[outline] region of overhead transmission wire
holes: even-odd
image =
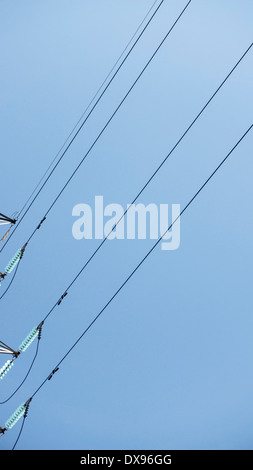
[[[78,338],[67,351],[47,377],[42,381],[35,391],[23,406],[25,407],[24,417],[18,437],[14,445],[13,449],[14,449],[22,433],[24,424],[26,418],[28,413],[28,409],[32,400],[39,392],[49,379],[50,380],[59,369],[62,364],[91,328],[103,313],[118,295],[147,259],[149,257],[171,229],[177,221],[189,207],[203,190],[210,181],[224,164],[230,156],[243,140],[253,127],[253,123],[250,126],[233,147],[225,157],[206,180],[190,200],[184,207],[180,214],[174,219],[172,223],[161,237],[157,241],[139,263],[117,290],[105,305],[99,312],[96,316],[90,323]]]
[[[181,142],[188,133],[195,123],[205,110],[229,78],[233,73],[244,58],[248,53],[252,47],[253,43],[252,42],[225,78],[209,99],[204,106],[184,132],[176,143],[161,163],[156,169],[149,179],[142,188],[132,202],[129,207],[122,216],[120,220],[125,216],[127,212],[136,201],[148,185],[154,178],[159,171]],[[74,171],[49,208],[40,223],[32,233],[29,238],[27,242],[24,246],[26,247],[36,232],[40,227],[55,204],[80,167],[103,132],[108,125],[113,116],[113,114],[110,119],[102,130],[99,135]],[[100,249],[107,239],[104,239],[99,247],[95,251],[87,263],[88,264],[95,255]],[[120,106],[120,104],[117,109],[114,113],[115,115]],[[4,293],[0,298],[0,300],[6,294]],[[160,45],[156,51],[156,53],[161,45],[161,42]],[[127,95],[125,97],[121,103],[122,104]],[[177,23],[175,21],[174,25]],[[128,94],[131,92],[129,90]]]
[[[113,113],[100,132],[88,150],[64,185],[46,212],[41,222],[44,222],[46,218],[56,203],[79,169],[88,156],[107,128],[126,100],[136,85],[163,45],[179,21],[190,4],[192,0],[189,0],[169,30],[159,44],[155,51],[150,58],[137,77],[134,82],[118,105]],[[30,242],[34,235],[37,230],[37,226],[27,240],[27,244]]]
[[[115,115],[117,111],[118,111],[128,95],[144,72],[159,50],[162,45],[176,25],[179,20],[191,2],[190,0],[184,8],[176,20],[155,51],[151,58],[141,72],[128,92],[123,99],[110,119],[107,123],[103,130],[99,135],[96,140],[97,141],[104,131],[109,123]],[[64,297],[65,297],[66,293],[64,293],[59,300],[51,310],[49,314],[46,315],[45,320],[58,304],[60,304]],[[67,184],[68,184],[76,172],[80,165],[79,165],[73,173]],[[25,378],[22,382],[21,386],[27,378],[32,368],[30,368]],[[20,387],[8,398],[3,403],[9,400],[16,392]],[[23,248],[23,252],[29,241],[31,240],[32,236],[31,236]],[[34,232],[35,233],[36,231],[44,221],[45,217],[44,218]],[[35,360],[37,356],[37,351],[32,364],[33,365]],[[50,208],[51,210],[56,201],[56,199],[54,203]],[[44,321],[43,319],[40,325],[43,325]],[[84,161],[84,159],[88,154],[81,160]],[[41,333],[41,327],[40,329],[40,335]],[[73,283],[72,281],[70,288]],[[58,200],[59,194],[57,198]],[[90,149],[91,150],[92,146]],[[48,214],[49,210],[47,213]]]
[[[9,283],[7,287],[3,293],[0,297],[0,300],[2,300],[2,298],[6,295],[12,284],[17,274],[17,273],[20,263],[18,263],[16,267],[13,275],[10,282]]]
[[[159,4],[131,47],[130,49],[118,67],[117,66],[134,39],[159,0],[156,0],[148,11],[144,18],[133,35],[110,71],[91,100],[76,124],[66,139],[54,158],[50,165],[45,172],[29,197],[19,212],[19,216],[24,212],[24,214],[16,224],[0,251],[1,253],[14,234],[17,229],[47,183],[64,157],[67,152],[85,124],[114,80],[117,75],[135,47],[154,18],[165,0],[160,0]],[[61,153],[65,146],[73,134],[75,134],[62,154]],[[36,192],[48,173],[49,174],[40,189]],[[49,172],[59,155],[61,155],[60,157],[54,166],[50,173]],[[92,106],[92,108],[84,120],[83,119],[86,114]],[[105,88],[104,87],[110,76],[111,78]],[[25,212],[24,211],[27,206],[31,199],[32,200]],[[32,198],[35,193],[34,199]],[[100,95],[101,90],[103,90]]]
[[[56,307],[60,305],[62,301],[66,296],[71,288],[91,261],[102,247],[108,238],[120,222],[125,216],[135,202],[155,176],[162,167],[169,157],[189,131],[204,111],[214,98],[230,76],[248,52],[253,44],[251,45],[240,58],[235,65],[210,98],[188,127],[174,146],[159,166],[146,183],[142,188],[129,206],[121,217],[115,224],[115,225],[86,262],[78,273],[69,285],[61,296],[45,316],[39,326],[40,328],[49,317],[55,309]]]
[[[158,47],[155,51],[151,58],[141,72],[128,92],[123,99],[102,131],[97,138],[91,149],[95,144],[98,140],[116,113],[120,108],[123,103],[142,75],[157,53],[162,45],[176,25],[179,20],[191,2],[190,0],[180,14],[166,35],[163,39]],[[80,165],[79,165],[71,176],[67,183],[68,184],[76,172]],[[25,378],[20,386],[22,385],[28,376],[32,368],[30,368]],[[11,284],[10,284],[0,299],[4,297],[8,290]],[[35,232],[40,226],[43,222],[46,216],[45,216],[38,227],[36,227]],[[31,239],[33,235],[32,235],[24,246],[25,248]],[[50,313],[51,313],[55,306],[59,304],[58,300],[53,308]],[[37,356],[37,351],[35,357],[32,364],[33,366],[35,360]],[[10,397],[3,402],[4,403],[10,399],[13,395],[12,393],[11,397]],[[50,206],[50,210],[51,210],[56,201],[55,200],[53,205]],[[17,265],[14,277],[16,275],[18,266]],[[86,157],[89,154],[87,153],[85,157],[83,158],[82,163]],[[61,297],[64,298],[65,294]],[[20,387],[13,393],[15,393]],[[162,1],[159,5],[161,6]],[[57,200],[60,195],[59,193]],[[48,209],[47,215],[49,213]],[[47,314],[46,318],[49,316]],[[44,319],[42,323],[44,323]],[[23,250],[24,252],[24,247]]]
[[[22,249],[24,253],[26,247],[34,236],[37,231],[41,226],[44,222],[54,206],[60,197],[75,175],[92,150],[103,134],[130,94],[146,70],[157,54],[160,49],[175,27],[179,21],[190,4],[192,0],[189,0],[169,30],[163,38],[154,52],[151,57],[141,71],[128,91],[118,105],[113,113],[100,132],[89,149],[81,160],[56,197],[41,220],[39,224],[33,231]],[[86,119],[87,120],[89,114]]]

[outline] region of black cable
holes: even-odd
[[[242,141],[251,130],[253,128],[253,124],[252,124],[234,146],[226,156],[206,180],[195,194],[186,205],[183,209],[180,214],[172,223],[165,232],[158,240],[140,262],[118,289],[97,315],[74,343],[65,354],[58,363],[54,369],[46,378],[35,391],[28,401],[31,401],[34,397],[38,393],[48,380],[50,380],[54,374],[58,371],[60,366],[91,328],[99,318],[121,291],[134,275],[163,239],[177,221],[194,201],[200,193],[214,176],[226,161],[229,157]],[[38,341],[36,351],[34,358],[27,374],[24,380],[7,401],[1,403],[1,404],[6,402],[15,394],[22,385],[30,372],[38,353],[39,343],[39,339]],[[25,419],[28,413],[26,413],[23,419],[22,425],[16,441],[14,445],[12,450],[14,450],[21,436],[23,430]]]
[[[116,227],[125,216],[128,211],[131,207],[136,201],[140,195],[155,176],[163,165],[185,136],[189,131],[193,125],[197,120],[213,99],[217,94],[218,92],[226,82],[236,68],[248,52],[252,46],[252,43],[250,46],[242,56],[217,89],[213,94],[199,113],[175,145],[147,182],[126,210],[115,226]],[[91,261],[102,247],[108,238],[113,231],[114,227],[107,236],[101,243],[91,256],[83,266],[76,276],[65,290],[65,294],[57,301],[46,315],[43,320],[44,323],[54,310],[61,302],[67,293]]]
[[[51,309],[46,315],[43,320],[43,324],[45,322],[54,310],[61,302],[67,293],[79,277],[84,270],[104,244],[112,232],[114,228],[113,228],[106,238],[103,240],[99,246],[94,252],[76,276],[72,281],[64,292],[66,293],[55,303]],[[190,129],[194,123],[202,113],[207,106],[224,84],[228,78],[235,69],[245,55],[249,51],[249,47],[241,58],[233,68],[231,72],[228,74],[226,78],[211,97],[191,124],[187,129],[183,135],[184,137]],[[182,136],[177,143],[170,152],[159,167],[146,184],[138,194],[131,204],[119,220],[115,225],[115,228],[119,224],[122,219],[123,218],[142,192],[143,192],[147,185],[153,178],[177,146],[183,138]],[[29,370],[27,375],[24,380],[20,385],[17,390],[21,387],[24,382],[29,374],[32,367],[37,356],[38,351],[37,349],[34,360]],[[13,393],[9,399],[13,396],[16,392]],[[6,402],[0,402],[1,404]],[[38,350],[38,344],[37,347]]]
[[[50,206],[45,215],[38,226],[34,230],[27,241],[25,245],[26,247],[36,232],[40,227],[43,222],[45,221],[47,216],[54,206],[57,201],[68,185],[72,179],[95,145],[102,135],[129,95],[141,77],[156,55],[172,31],[186,10],[190,4],[192,0],[189,0],[188,2],[179,15],[174,23],[162,40],[159,45],[138,76],[112,115],[89,149],[67,181]],[[150,22],[161,5],[161,2],[158,7],[153,14],[149,21]],[[82,127],[85,122],[85,120],[82,125],[79,129]],[[146,28],[149,23],[144,27]],[[63,154],[61,158],[65,155]],[[130,54],[131,48],[129,52]]]
[[[85,119],[79,127],[73,137],[48,176],[41,187],[32,200],[30,204],[21,218],[9,236],[4,245],[0,250],[0,254],[6,245],[14,234],[16,230],[34,203],[44,187],[52,175],[70,147],[91,115],[115,78],[131,53],[139,41],[165,0],[161,0],[159,4],[149,20],[141,32],[125,57],[102,92],[99,97],[96,101],[91,110]],[[82,115],[73,129],[58,152],[53,161],[43,176],[30,197],[28,199],[23,207],[20,212],[21,213],[27,205],[30,200],[44,178],[61,152],[88,110],[89,109],[108,79],[109,78],[126,51],[136,35],[148,16],[151,11],[154,7],[158,0],[156,0],[148,12],[140,25],[132,37],[120,56],[96,93]]]
[[[176,144],[171,151],[163,161],[162,163],[143,188],[138,194],[130,206],[125,212],[121,218],[115,226],[119,223],[122,218],[124,217],[131,206],[136,201],[139,196],[144,190],[149,183],[165,162],[193,125],[201,114],[224,84],[235,69],[249,50],[251,48],[252,44],[246,51],[225,79],[205,105],[197,116],[192,122],[183,135]],[[85,264],[71,283],[65,291],[65,294],[69,290],[76,281],[83,271],[99,250],[108,238],[105,238],[89,259]],[[54,305],[44,318],[43,322],[48,318],[55,308],[61,302],[60,298]],[[61,297],[63,298],[65,296],[65,295]],[[112,233],[113,229],[112,230],[110,233]]]
[[[0,297],[0,300],[4,297],[10,288],[16,276],[20,262],[21,261],[19,261],[16,267],[11,280],[8,286],[4,292]]]
[[[140,262],[110,299],[100,311],[98,314],[64,355],[58,363],[54,369],[38,387],[30,398],[27,403],[29,403],[38,393],[48,380],[50,380],[53,376],[59,369],[60,366],[82,339],[102,314],[112,302],[125,286],[138,270],[155,249],[162,240],[171,229],[176,222],[183,214],[193,202],[208,183],[214,176],[225,162],[246,136],[250,131],[253,127],[253,124],[252,124],[234,146],[212,173],[206,180],[195,194],[186,205],[179,215],[172,223],[165,232],[158,240]],[[17,439],[14,445],[13,449],[14,449],[22,433],[25,419],[27,415],[27,412],[24,417],[22,425]]]
[[[27,241],[25,245],[27,246],[40,226],[45,221],[47,216],[59,198],[74,176],[95,145],[123,104],[126,99],[133,89],[141,77],[160,49],[161,47],[172,31],[191,2],[193,0],[189,0],[187,4],[182,11],[157,48],[143,69],[118,106],[91,146],[88,151],[74,171],[57,196],[47,211],[44,217],[41,221],[39,225],[34,230]],[[61,157],[62,158],[78,133],[87,120],[89,116],[94,108],[95,104],[86,119],[82,124],[73,138],[71,142]],[[147,24],[141,34],[142,34],[160,7],[164,0],[159,4],[159,5],[155,11]],[[125,58],[120,67],[121,67],[135,45],[136,41]],[[111,80],[107,86],[108,87],[115,75],[115,73]],[[21,217],[19,224],[22,220]],[[107,90],[105,89],[103,93]],[[51,173],[48,178],[49,178],[52,173]],[[48,179],[44,182],[46,183]],[[24,217],[26,213],[22,216]],[[15,232],[13,230],[12,234]]]
[[[131,207],[136,201],[156,175],[180,143],[188,133],[198,119],[226,82],[241,62],[246,55],[250,50],[253,44],[252,42],[250,45],[240,58],[235,65],[210,98],[188,127],[174,146],[149,179],[142,188],[116,224],[116,227],[123,218],[124,218],[128,211]],[[70,177],[65,185],[46,213],[44,218],[44,220],[54,205],[81,165],[90,152],[93,147],[119,108],[123,103],[127,95],[120,104],[95,141]],[[91,256],[85,264],[74,280],[69,286],[66,290],[67,291],[88,265],[107,240],[107,238],[105,238]],[[188,3],[185,8],[163,40],[164,41],[166,37],[170,32],[173,28],[187,7],[189,3]],[[36,227],[27,242],[27,244],[31,240],[35,233],[38,227]],[[45,318],[46,320],[56,306],[57,302],[52,308]],[[162,42],[155,52],[156,53],[161,46]],[[153,55],[150,60],[151,61],[154,56]],[[140,75],[138,76],[137,81],[140,77]],[[132,87],[135,85],[136,81]],[[129,90],[128,94],[131,92]]]
[[[172,223],[165,232],[158,240],[140,262],[110,299],[100,311],[98,314],[83,332],[58,363],[54,369],[53,373],[58,370],[60,366],[89,330],[107,308],[121,291],[138,270],[155,249],[162,240],[171,229],[176,222],[183,214],[193,202],[226,161],[246,136],[250,132],[253,127],[253,123],[251,125],[225,157],[212,173],[206,180],[195,194],[186,205],[183,209],[180,214]],[[40,390],[47,381],[52,377],[52,372],[46,378],[34,392],[30,399],[34,398],[34,397]]]
[[[136,202],[139,197],[144,191],[148,185],[154,178],[159,171],[177,147],[204,111],[220,90],[237,67],[249,51],[253,44],[253,42],[237,62],[235,65],[210,98],[188,127],[177,142],[173,147],[165,158],[142,188],[138,193],[132,202],[121,217],[114,226],[116,227],[125,216],[132,205]],[[102,247],[107,240],[109,236],[113,231],[114,227],[111,231],[107,236],[100,244],[87,261],[79,272],[74,279],[65,290],[64,292],[68,292],[69,290],[76,281],[81,274],[98,252]],[[44,321],[50,316],[52,312],[58,304],[58,300],[47,314],[43,320]]]
[[[150,13],[159,0],[155,0],[155,1],[147,13],[135,32],[127,44],[119,57],[109,72],[97,91],[89,103],[79,119],[74,127],[62,145],[58,152],[49,166],[43,175],[35,188],[21,209],[19,214],[21,214],[34,194],[49,171],[56,159],[60,154],[78,126],[91,106],[113,72],[121,59],[134,39],[141,27],[144,23]],[[160,4],[157,10],[158,11],[164,0]]]
[[[45,221],[47,216],[54,206],[57,201],[68,185],[72,179],[95,145],[102,135],[129,95],[139,80],[158,52],[182,16],[190,4],[192,0],[189,0],[188,2],[175,21],[172,26],[162,40],[149,60],[144,67],[141,72],[120,103],[95,140],[90,148],[69,178],[50,206],[45,215],[38,226],[34,230],[27,241],[25,245],[27,246],[40,226]],[[152,18],[155,14],[157,10],[157,8],[155,12],[149,21],[150,22]],[[86,122],[84,121],[82,125]],[[63,153],[62,157],[65,155]]]
[[[153,60],[160,49],[176,25],[190,4],[192,0],[189,0],[188,2],[181,12],[172,26],[162,40],[157,48],[140,73],[137,78],[111,116],[93,143],[67,181],[45,214],[43,221],[45,219],[54,206],[57,201],[64,191],[91,151],[94,147],[117,113],[131,92],[142,76],[145,71]],[[27,245],[33,237],[37,230],[37,226],[28,239]]]
[[[88,331],[91,327],[119,293],[129,281],[160,242],[166,234],[172,227],[178,218],[173,221],[173,222],[163,235],[155,244],[130,275],[103,308],[78,339],[77,340],[63,357],[56,367],[53,372],[55,372],[83,337]],[[189,202],[184,208],[180,215],[182,215],[219,169],[235,149],[248,133],[252,129],[253,125],[252,124],[245,133],[233,148],[210,176],[201,187]],[[207,105],[206,105],[193,122],[179,141],[154,174],[144,188],[147,186],[147,185],[155,175],[156,173],[165,162],[169,156],[192,126],[196,120],[204,110]],[[49,378],[52,374],[46,378],[46,379],[37,389],[32,396],[32,398],[37,394],[40,389]],[[223,85],[232,72],[249,50],[252,45],[252,43],[243,56],[230,73],[221,86]],[[19,435],[17,440],[13,447],[15,447],[21,434],[23,429],[24,421],[23,421]],[[28,372],[29,373],[38,353],[38,344],[37,346],[36,353],[30,368]],[[219,87],[211,99],[213,98],[220,88]],[[20,388],[24,381],[23,381],[16,391]],[[69,287],[71,287],[74,282],[73,280]],[[208,104],[212,100],[209,100]],[[27,374],[24,380],[27,378]]]
[[[62,189],[53,202],[45,214],[44,218],[46,218],[49,213],[65,189],[84,161],[99,139],[113,118],[124,102],[127,97],[130,93],[148,66],[153,59],[160,48],[188,6],[190,2],[188,3],[177,19],[156,50],[140,74],[137,78],[132,86],[119,105],[98,136],[90,148],[81,161],[65,184]],[[224,80],[215,92],[190,125],[174,147],[154,173],[140,192],[137,197],[138,198],[141,193],[149,183],[154,177],[161,167],[169,157],[197,120],[224,84],[252,47],[253,43],[251,44]],[[28,239],[27,244],[30,241],[37,229],[37,227]]]
[[[36,349],[35,354],[32,361],[27,373],[26,374],[24,378],[20,384],[10,396],[5,400],[1,402],[0,401],[0,405],[7,403],[17,392],[25,382],[27,379],[31,371],[37,357],[39,351],[39,347],[40,339],[39,337],[37,340],[37,345]]]
[[[21,427],[19,433],[15,442],[12,448],[12,450],[15,450],[17,444],[20,438],[23,431],[24,426],[26,417],[24,416],[23,418]]]
[[[110,118],[92,145],[61,190],[47,211],[42,221],[43,222],[59,198],[74,176],[97,142],[115,115],[121,107],[126,99],[130,93],[158,52],[163,44],[166,40],[191,2],[190,0],[181,12],[172,26],[164,37],[139,75]],[[170,154],[174,151],[176,147],[190,129],[194,123],[202,113],[209,103],[214,97],[230,75],[240,62],[244,56],[248,52],[246,51],[239,61],[208,102],[192,123],[170,153],[138,194],[132,203],[133,204],[144,190],[168,158]],[[92,259],[102,246],[105,243],[106,239],[104,239],[100,246],[97,249],[82,269],[78,274],[74,281],[70,284],[66,291],[70,288],[75,281],[80,275]],[[32,233],[26,243],[26,245],[30,242],[39,227],[37,227]],[[44,320],[46,320],[58,303],[57,301],[50,311],[46,316]],[[127,211],[126,211],[123,216],[124,217]]]

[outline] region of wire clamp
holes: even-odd
[[[24,254],[27,244],[27,242],[21,249],[21,253],[20,260],[21,260]]]
[[[38,325],[37,330],[39,330],[38,336],[38,340],[42,339],[41,338],[42,332],[42,327],[44,323],[44,320]]]
[[[62,301],[67,295],[69,293],[65,292],[61,297],[58,302],[57,305],[60,305]]]
[[[30,404],[32,400],[32,398],[31,398],[25,403],[25,407],[24,420],[27,416]]]
[[[48,380],[51,380],[53,376],[59,369],[59,367],[58,367],[54,369],[48,378]]]
[[[18,351],[13,351],[13,359],[17,359],[17,358],[20,354],[22,352]]]
[[[39,230],[41,226],[46,219],[46,215],[41,221],[38,226],[37,229],[38,230]]]

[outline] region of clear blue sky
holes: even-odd
[[[156,250],[64,363],[54,377],[33,400],[17,449],[252,449],[253,436],[252,313],[252,132],[181,219],[181,247],[175,252]],[[252,41],[253,3],[249,0],[194,0],[163,47],[30,244],[12,288],[1,302],[1,339],[15,348],[50,309],[97,246],[99,241],[76,241],[72,236],[72,207],[81,202],[93,205],[95,195],[103,195],[106,203],[114,202],[127,206],[138,192]],[[0,4],[1,110],[1,212],[9,214],[20,209],[152,4],[153,0],[97,0],[11,1],[2,0]],[[253,55],[251,51],[139,200],[143,203],[177,203],[184,206],[252,122],[252,77]],[[0,408],[0,427],[22,401],[26,401],[150,248],[154,241],[122,240],[107,243],[44,326],[39,356],[29,379],[11,400]],[[52,201],[186,3],[182,0],[166,0],[156,18],[60,166],[2,254],[0,260],[0,272],[37,225]],[[16,361],[14,367],[1,383],[0,401],[6,398],[24,377],[34,353],[35,344]],[[20,422],[0,440],[1,449],[11,449],[19,430]]]

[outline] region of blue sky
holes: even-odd
[[[252,131],[181,219],[181,247],[176,251],[162,252],[159,246],[64,363],[53,379],[44,386],[32,402],[18,449],[252,449],[252,326],[251,279],[252,275]],[[1,340],[15,348],[51,308],[99,244],[96,240],[76,241],[72,235],[72,208],[79,203],[94,204],[95,195],[103,195],[106,203],[130,203],[252,41],[253,4],[247,0],[193,0],[187,11],[85,162],[29,245],[12,288],[1,302]],[[151,0],[64,1],[22,2],[0,2],[1,78],[1,212],[10,214],[21,208],[152,4]],[[252,123],[252,73],[253,57],[251,51],[140,198],[143,204],[179,203],[183,207]],[[12,399],[0,408],[0,427],[23,400],[27,400],[154,243],[149,240],[107,242],[44,326],[38,359],[26,383]],[[1,271],[19,247],[23,245],[51,203],[187,2],[167,0],[59,167],[1,255]],[[0,401],[4,400],[22,380],[34,355],[34,344],[16,362],[14,367],[1,383]],[[1,449],[11,449],[19,430],[19,423],[1,439]]]

